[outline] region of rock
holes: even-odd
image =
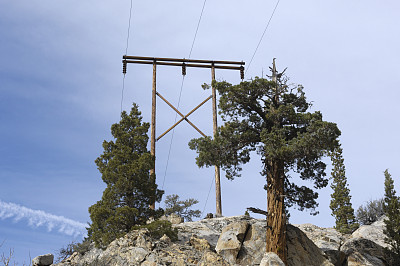
[[[194,247],[196,249],[200,251],[212,250],[211,249],[211,247],[207,240],[205,239],[198,238],[198,237],[194,235],[194,236],[191,237],[189,241],[190,245]]]
[[[347,257],[346,258],[346,254],[344,252],[337,250],[323,250],[328,259],[332,264],[336,266],[340,266],[344,265],[345,262]]]
[[[165,235],[160,240],[152,239],[147,229],[134,230],[122,237],[113,241],[105,250],[97,249],[91,243],[87,252],[83,254],[76,252],[59,264],[59,266],[88,265],[177,265],[260,265],[262,261],[266,265],[274,265],[274,260],[269,259],[273,254],[268,255],[264,260],[266,241],[266,220],[258,220],[243,215],[239,216],[204,219],[199,221],[175,224],[172,227],[178,230],[178,241],[173,242]],[[383,226],[379,221],[371,226],[361,228],[351,235],[343,235],[332,228],[322,228],[309,224],[295,226],[287,225],[287,243],[288,253],[287,266],[305,265],[309,266],[318,265],[390,265],[383,247],[379,244],[383,237],[378,235]],[[359,235],[366,238],[354,237]]]
[[[161,241],[169,245],[170,243],[171,245],[171,239],[165,234],[160,238],[160,242]]]
[[[294,225],[305,233],[309,239],[313,241],[315,245],[324,250],[339,250],[340,246],[349,238],[337,231],[333,228],[321,228],[315,225],[309,224],[302,224],[300,225]]]
[[[42,255],[35,257],[32,261],[32,266],[47,266],[53,264],[54,256],[53,254],[45,254],[47,255]]]
[[[360,226],[357,230],[353,232],[352,237],[353,238],[360,238],[360,237],[371,240],[372,241],[383,247],[389,247],[387,243],[385,243],[384,238],[385,236],[383,232],[385,226],[384,221],[385,217],[387,216],[382,216],[379,220],[375,222],[370,225],[366,225]]]
[[[236,259],[240,250],[242,246],[242,243],[245,237],[249,224],[243,220],[242,222],[238,222],[230,224],[223,229],[221,234],[218,240],[216,248],[216,252],[224,258],[228,263],[232,264],[236,264]]]
[[[165,220],[171,222],[171,224],[179,224],[184,222],[184,218],[176,214],[173,213],[167,216],[163,215],[160,219],[161,220]]]
[[[200,266],[207,266],[211,265],[216,266],[226,266],[231,265],[225,261],[222,257],[215,253],[210,251],[206,251],[203,255],[201,259],[197,265]]]
[[[272,252],[269,252],[264,254],[262,259],[260,263],[260,266],[285,266],[285,265],[279,257],[278,255]]]
[[[237,261],[240,265],[244,265],[259,264],[264,256],[266,249],[266,235],[267,225],[266,220],[256,220],[256,222],[250,225],[242,245],[242,247],[238,255]]]
[[[356,238],[348,240],[341,248],[341,250],[345,253],[347,257],[347,266],[356,266],[361,265],[370,266],[379,266],[388,265],[384,248],[376,243],[368,239],[362,238]]]
[[[287,261],[288,265],[298,266],[296,265],[319,266],[323,265],[327,266],[329,265],[334,266],[328,259],[324,252],[320,249],[309,239],[305,233],[298,228],[292,225],[288,224],[287,227],[287,244],[288,250]]]

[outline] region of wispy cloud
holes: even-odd
[[[56,230],[60,233],[72,236],[86,235],[86,224],[66,218],[62,216],[58,216],[51,214],[45,212],[41,210],[34,210],[17,204],[4,202],[0,200],[0,219],[4,220],[7,219],[13,219],[14,222],[25,221],[26,220],[29,226],[33,228],[42,226],[47,228],[49,232]]]

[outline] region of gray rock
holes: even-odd
[[[383,247],[389,247],[387,243],[385,243],[384,239],[384,235],[383,231],[385,226],[384,221],[386,217],[385,215],[378,220],[370,225],[366,225],[360,226],[357,230],[353,232],[352,237],[353,238],[360,238],[360,237],[371,240],[372,241]]]
[[[228,263],[232,264],[236,264],[236,259],[240,250],[242,246],[242,243],[245,237],[249,224],[249,223],[245,221],[240,221],[242,222],[237,222],[227,225],[222,231],[217,243],[216,249],[215,249],[217,253],[223,257]]]
[[[176,214],[173,213],[167,216],[163,215],[160,219],[161,220],[165,220],[171,222],[171,224],[179,224],[184,222],[184,218]]]
[[[238,255],[237,264],[244,265],[259,264],[263,258],[265,254],[266,248],[266,231],[267,227],[266,220],[256,220],[249,228],[243,242],[242,247]]]
[[[35,266],[47,266],[53,264],[54,256],[53,254],[44,254],[46,255],[42,255],[35,257],[32,261],[32,265]]]
[[[309,239],[313,241],[315,245],[324,250],[339,250],[341,245],[349,238],[343,235],[339,232],[332,228],[322,228],[312,224],[302,224],[300,225],[294,225],[305,233]]]
[[[362,238],[356,238],[348,240],[341,248],[341,250],[345,253],[347,257],[347,266],[356,266],[360,265],[371,266],[380,266],[387,265],[387,257],[384,248],[376,243],[368,239]]]
[[[278,255],[272,252],[267,252],[269,253],[265,253],[260,263],[260,266],[285,266],[285,265],[279,257]]]
[[[329,266],[327,265],[334,266],[328,259],[324,252],[320,249],[309,239],[305,233],[298,228],[292,225],[288,224],[287,227],[287,243],[288,251],[287,260],[287,264],[295,266],[299,265],[316,266],[322,266],[320,265]]]

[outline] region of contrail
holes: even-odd
[[[17,204],[4,202],[0,200],[0,218],[1,220],[12,218],[16,222],[23,220],[27,221],[29,226],[33,228],[43,226],[47,227],[47,229],[50,233],[54,228],[60,233],[76,237],[80,235],[85,236],[86,234],[86,224],[66,218],[62,216],[58,216],[51,214],[45,212],[40,210],[34,210]]]

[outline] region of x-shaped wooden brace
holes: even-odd
[[[210,99],[213,97],[211,96],[210,96],[197,106],[191,111],[186,115],[184,115],[170,103],[160,94],[157,92],[155,93],[165,102],[175,111],[181,116],[181,119],[178,121],[166,131],[157,138],[157,142],[160,139],[175,127],[184,120],[185,120],[195,129],[203,136],[205,137],[207,136],[191,122],[187,117],[197,110],[199,108]]]

